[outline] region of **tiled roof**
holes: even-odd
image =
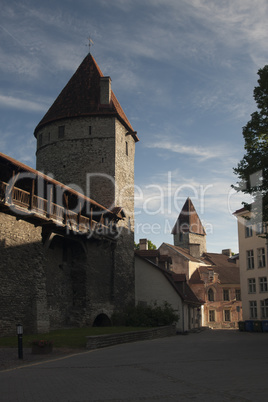
[[[197,268],[192,275],[189,281],[190,284],[204,284],[204,282],[201,278],[199,268]]]
[[[127,129],[137,142],[138,138],[132,127],[121,106],[114,94],[111,90],[111,101],[110,105],[100,105],[100,79],[103,75],[93,56],[89,53],[85,58],[67,84],[63,89],[48,111],[36,127],[35,134],[42,126],[55,121],[67,118],[87,116],[116,116]]]
[[[172,274],[172,278],[176,285],[176,286],[179,290],[183,296],[184,300],[185,301],[191,303],[200,303],[200,301],[189,286],[186,281],[186,276],[182,274]]]
[[[202,260],[207,263],[211,263],[211,268],[219,275],[219,279],[220,283],[225,284],[240,284],[240,272],[239,267],[235,264],[235,260],[230,259],[229,257],[223,254],[209,253],[204,253]],[[199,268],[200,272],[207,272],[207,268],[202,266]]]
[[[164,243],[162,244],[167,246],[176,252],[180,254],[187,259],[193,262],[200,262],[200,259],[198,259],[194,257],[190,254],[188,250],[181,247],[172,245],[167,243]]]
[[[193,233],[201,235],[206,235],[205,229],[204,228],[197,213],[193,204],[190,198],[188,197],[175,224],[172,230],[172,234],[174,235],[180,233]]]
[[[206,252],[208,253],[204,253],[201,258],[205,263],[213,265],[217,265],[219,268],[220,266],[224,267],[228,266],[233,267],[235,266],[235,260],[231,258],[227,255],[218,253],[210,253]]]
[[[147,258],[151,257],[155,257],[155,258],[159,256],[159,251],[157,250],[135,250],[135,254],[136,254],[142,257]]]
[[[186,282],[186,275],[184,274],[172,273],[172,276],[175,282],[177,281],[178,282],[184,282],[182,281]]]
[[[248,212],[248,210],[244,207],[242,208],[241,208],[237,210],[232,214],[234,215],[239,214],[243,212]]]

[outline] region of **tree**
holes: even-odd
[[[268,222],[268,64],[258,71],[259,78],[258,81],[258,86],[254,88],[254,98],[257,104],[258,110],[251,115],[251,120],[243,128],[243,135],[245,142],[244,148],[246,152],[243,158],[234,169],[234,172],[238,177],[240,181],[232,187],[239,191],[252,196],[254,201],[252,204],[244,203],[245,208],[252,211],[256,222]],[[265,237],[268,237],[267,232]]]
[[[153,244],[149,239],[148,242],[148,250],[156,250],[157,248],[155,244]],[[137,250],[139,250],[139,242],[138,244],[134,242],[134,248]]]

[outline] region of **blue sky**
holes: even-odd
[[[0,150],[26,164],[35,167],[35,140],[33,133],[35,127],[88,52],[88,35],[92,37],[94,44],[91,51],[104,75],[111,76],[113,90],[140,139],[136,147],[135,180],[137,197],[136,202],[136,239],[147,237],[159,246],[163,241],[173,243],[170,231],[174,224],[186,197],[190,196],[207,231],[207,247],[209,252],[220,252],[225,248],[231,248],[234,252],[238,252],[236,220],[231,213],[241,207],[242,196],[234,194],[230,187],[237,180],[232,171],[243,155],[243,144],[242,129],[256,108],[252,93],[258,78],[257,71],[268,63],[268,2],[264,0],[56,0],[41,1],[37,0],[2,0],[0,20]]]

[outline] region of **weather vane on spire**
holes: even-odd
[[[91,46],[95,44],[94,43],[90,36],[88,38],[88,43],[89,51],[90,53]]]

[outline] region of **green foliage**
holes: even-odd
[[[268,222],[268,64],[263,68],[258,71],[259,78],[258,85],[254,90],[254,98],[259,110],[253,113],[250,120],[243,129],[243,135],[245,143],[244,147],[246,152],[243,158],[234,169],[234,173],[238,176],[239,182],[233,188],[246,194],[252,195],[254,199],[254,204],[250,207],[246,202],[245,205],[249,211],[252,207],[256,222],[261,221]]]
[[[178,320],[178,316],[175,311],[169,303],[165,302],[162,306],[158,306],[155,302],[154,305],[143,305],[139,304],[136,306],[130,306],[122,313],[115,313],[112,318],[114,325],[119,325],[139,327],[153,327],[169,325],[173,324],[174,322]]]

